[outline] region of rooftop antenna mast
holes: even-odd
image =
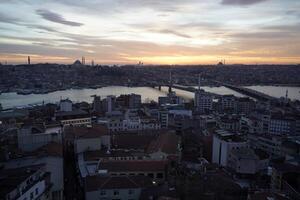
[[[198,78],[198,89],[200,92],[200,87],[201,79],[201,75],[199,73]]]
[[[172,91],[172,73],[170,68],[169,77],[169,93],[173,92]]]

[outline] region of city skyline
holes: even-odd
[[[31,63],[47,62],[54,63],[71,63],[84,56],[90,65],[92,60],[98,64],[135,64],[141,61],[146,64],[215,64],[222,59],[226,59],[226,63],[263,64],[300,64],[300,2],[292,0],[283,1],[277,0],[221,0],[211,1],[205,0],[200,2],[195,0],[165,2],[156,0],[108,1],[84,1],[74,0],[53,1],[47,0],[42,3],[24,0],[20,1],[12,1],[0,1],[0,62],[6,62],[14,64],[26,63],[27,56],[31,56]]]

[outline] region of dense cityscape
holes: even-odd
[[[221,62],[217,65],[201,66],[197,65],[189,66],[163,66],[143,65],[139,64],[135,65],[117,66],[93,65],[84,65],[78,60],[70,65],[49,64],[19,65],[2,65],[0,68],[0,92],[17,92],[21,94],[40,93],[46,93],[58,90],[63,90],[73,88],[96,88],[114,85],[129,86],[152,86],[167,85],[169,80],[169,74],[172,73],[173,82],[177,84],[192,86],[197,85],[198,75],[200,73],[203,80],[202,84],[207,85],[221,85],[216,82],[222,82],[235,85],[276,85],[299,86],[300,80],[298,76],[300,73],[299,65],[226,65]]]
[[[40,65],[6,66],[0,70],[28,79],[12,79],[12,85],[1,84],[10,91],[36,89],[38,83],[42,83],[41,90],[55,88],[57,83],[70,87],[88,87],[97,83],[99,77],[103,85],[118,84],[129,84],[148,86],[160,83],[169,87],[167,95],[150,102],[142,102],[140,94],[125,94],[118,96],[110,95],[102,98],[95,93],[92,103],[83,102],[75,103],[70,99],[62,99],[58,102],[21,108],[8,108],[0,112],[1,150],[1,196],[5,199],[187,199],[299,199],[300,145],[300,101],[289,99],[287,90],[285,97],[277,98],[249,92],[249,96],[239,97],[232,95],[219,95],[207,92],[201,88],[203,84],[207,84],[207,76],[222,81],[228,74],[215,76],[221,71],[236,70],[236,74],[243,74],[240,69],[244,67],[216,66],[211,68],[183,67],[168,68],[159,66],[148,67],[132,66],[119,67],[85,66],[56,66]],[[279,67],[260,66],[255,68],[269,74],[270,80],[274,79],[281,84],[298,84],[291,73],[289,82],[276,80],[277,69],[284,71],[287,75],[298,68],[294,66]],[[194,98],[189,101],[177,95],[173,88],[179,83],[199,86],[194,89]],[[89,71],[89,79],[79,78],[77,82],[71,82],[80,76],[62,76],[53,80],[51,70],[57,73],[58,68],[71,74],[84,74]],[[241,76],[240,79],[227,79],[234,83],[241,84],[246,77]],[[26,67],[30,68],[31,74],[15,72]],[[251,67],[247,66],[245,74],[250,73]],[[33,69],[40,72],[44,73],[34,73]],[[64,83],[75,83],[68,86]]]
[[[300,0],[79,0],[0,0],[0,200],[300,200]]]

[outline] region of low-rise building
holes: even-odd
[[[157,160],[130,160],[124,161],[120,160],[122,161],[110,161],[100,162],[98,166],[98,174],[100,175],[119,176],[146,176],[150,177],[153,181],[159,182],[163,182],[167,177],[167,171],[168,163],[167,161]]]
[[[100,125],[95,125],[92,127],[69,127],[65,129],[64,134],[65,140],[65,144],[70,147],[70,146],[74,146],[74,152],[75,154],[80,153],[85,151],[89,151],[100,150],[104,147],[107,149],[110,149],[110,137],[108,129],[104,126]]]
[[[0,198],[5,200],[18,199],[22,200],[27,199],[35,200],[36,199],[51,199],[51,195],[50,191],[51,187],[50,177],[50,173],[44,171],[44,165],[34,165],[36,166],[31,166],[12,169],[5,169],[0,172]]]
[[[228,161],[228,167],[232,169],[235,173],[240,174],[253,175],[261,171],[266,170],[267,170],[269,162],[269,158],[268,154],[262,151],[257,149],[255,150],[248,148],[242,148],[240,149],[233,149],[230,153]]]
[[[46,145],[36,150],[37,151],[23,153],[22,156],[20,153],[16,158],[12,158],[4,163],[1,163],[5,169],[10,169],[12,170],[20,168],[25,168],[37,165],[43,165],[44,172],[50,172],[50,182],[52,185],[50,192],[51,198],[55,200],[63,200],[64,182],[63,156],[62,144],[54,143],[50,143]]]
[[[40,126],[36,125],[23,126],[18,132],[17,139],[18,137],[18,148],[24,151],[33,151],[51,142],[62,143],[62,128],[60,124],[52,126],[46,126],[42,124]]]
[[[55,118],[56,120],[61,122],[61,123],[64,127],[69,126],[91,126],[91,117],[87,112],[78,109],[76,110],[73,109],[72,111],[59,111],[55,113]]]
[[[98,176],[88,176],[85,180],[85,199],[88,200],[101,199],[99,200],[114,199],[126,200],[130,199],[135,200],[139,200],[143,189],[149,187],[153,185],[150,178],[143,176],[124,176],[120,177]]]

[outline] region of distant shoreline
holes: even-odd
[[[44,91],[40,91],[40,89],[36,90],[32,89],[17,89],[6,91],[0,91],[0,96],[1,94],[10,93],[15,93],[18,95],[28,95],[37,94],[35,95],[47,94],[60,91],[73,90],[92,89],[100,89],[106,87],[111,87],[109,86],[100,86],[94,87],[96,86],[92,86],[90,87],[73,87],[61,89],[45,89]],[[265,86],[284,87],[300,87],[300,84],[257,84],[255,85],[240,85],[238,86],[245,87],[256,86],[260,86],[264,87]],[[135,86],[131,85],[132,86],[120,85],[112,85],[110,86],[123,87],[132,87],[130,88],[139,87],[147,87],[151,88],[151,86],[147,85],[139,85]],[[220,85],[202,85],[200,86],[207,87],[220,87]],[[191,85],[194,86],[196,85]]]

